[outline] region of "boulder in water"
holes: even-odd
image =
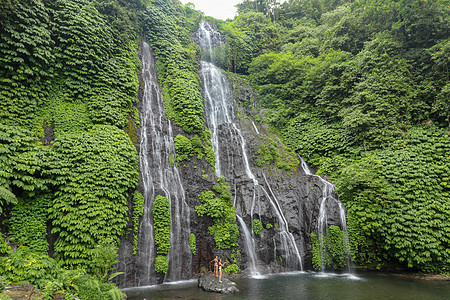
[[[219,278],[211,274],[207,274],[200,277],[198,281],[198,286],[202,288],[204,290],[209,292],[224,293],[224,294],[229,293],[239,292],[239,291],[236,287],[236,283],[226,278],[222,278],[222,282],[220,284],[219,279]]]

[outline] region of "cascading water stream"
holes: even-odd
[[[293,235],[289,232],[287,220],[283,214],[279,203],[269,186],[267,180],[265,180],[266,185],[270,191],[270,195],[262,185],[260,185],[250,167],[246,149],[246,141],[240,129],[234,121],[235,117],[234,104],[230,88],[228,79],[219,69],[209,62],[201,61],[200,66],[200,76],[203,82],[203,87],[205,98],[205,106],[207,113],[207,122],[212,135],[211,141],[216,155],[216,175],[220,176],[226,173],[230,174],[233,170],[223,170],[221,160],[222,149],[226,150],[229,145],[225,145],[220,141],[231,141],[240,151],[234,155],[242,159],[242,163],[246,177],[253,183],[253,191],[254,195],[250,214],[251,220],[253,217],[253,208],[257,197],[256,196],[258,190],[262,191],[262,193],[270,202],[279,224],[278,233],[284,249],[286,249],[285,258],[294,268],[302,270],[302,260]],[[255,249],[255,245],[252,234],[241,217],[237,213],[237,218],[244,232],[244,238],[248,255],[250,259],[250,270],[253,275],[259,275],[257,268],[257,257]],[[202,22],[199,29],[200,48],[212,54],[212,44],[211,35],[219,35],[206,22]],[[255,130],[258,135],[259,133],[255,125],[253,124]],[[228,158],[229,161],[234,158]]]
[[[236,216],[244,232],[244,235],[246,247],[247,252],[250,258],[250,272],[251,276],[258,276],[261,274],[258,272],[257,265],[257,260],[255,250],[255,244],[254,240],[245,223],[242,218],[238,215],[236,213]]]
[[[242,218],[236,213],[236,216],[241,227],[244,232],[244,236],[246,248],[248,254],[250,258],[250,274],[253,278],[261,275],[258,271],[257,266],[257,259],[255,251],[255,243],[253,237]],[[236,196],[233,203],[234,207],[236,207]],[[236,188],[234,194],[236,195]]]
[[[252,120],[252,124],[254,128],[256,133],[259,135],[260,133],[254,122]]]
[[[183,274],[183,270],[191,271],[191,255],[188,243],[190,231],[190,210],[185,200],[185,195],[177,167],[170,163],[170,156],[175,156],[171,123],[166,117],[160,88],[156,76],[153,57],[148,44],[144,42],[142,48],[142,60],[143,66],[142,70],[143,86],[140,143],[140,174],[144,200],[144,209],[143,218],[139,228],[140,235],[138,249],[138,259],[139,279],[138,286],[153,284],[155,279],[154,265],[156,253],[155,249],[154,238],[152,208],[154,199],[158,195],[164,196],[170,201],[172,222],[171,227],[171,249],[168,254],[169,268],[163,281],[175,281],[189,278],[189,274]]]
[[[320,203],[319,214],[317,221],[317,234],[321,255],[323,258],[323,239],[319,238],[325,234],[328,227],[327,216],[327,210],[326,205],[327,201],[333,201],[339,207],[339,211],[340,223],[343,234],[344,249],[348,249],[345,251],[350,251],[348,234],[347,229],[346,217],[345,210],[343,205],[334,195],[334,191],[335,187],[332,183],[327,181],[320,176],[312,173],[303,158],[300,157],[301,163],[302,168],[305,174],[316,177],[323,183],[322,198]],[[345,253],[346,259],[347,271],[350,272],[350,253]],[[324,270],[323,261],[322,263],[321,269]]]

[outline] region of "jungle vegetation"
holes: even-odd
[[[214,23],[228,41],[213,53],[221,68],[247,78],[257,91],[265,119],[288,147],[336,183],[340,199],[348,209],[347,217],[353,261],[358,265],[378,267],[396,265],[423,272],[450,273],[450,90],[449,79],[450,41],[450,0],[290,0],[281,4],[273,0],[244,0],[238,6],[238,15],[232,20],[223,21],[203,16],[191,4],[183,5],[178,0],[0,0],[0,230],[11,245],[19,245],[15,253],[0,237],[0,281],[35,284],[48,297],[56,291],[85,299],[118,299],[120,291],[107,280],[116,260],[119,237],[125,233],[129,217],[127,204],[133,205],[132,230],[136,240],[143,199],[136,189],[138,182],[138,159],[135,145],[140,116],[135,106],[138,101],[139,46],[143,36],[150,42],[157,61],[158,78],[162,86],[167,114],[186,134],[178,137],[179,152],[188,159],[195,154],[214,166],[209,132],[205,125],[196,61],[200,53],[189,37],[203,17]],[[227,184],[221,181],[214,190],[203,193],[198,211],[209,217],[208,205],[223,204],[224,216],[212,216],[216,223],[210,230],[220,248],[235,246],[238,233],[232,217]],[[160,254],[171,248],[164,232],[161,238]],[[230,241],[219,238],[225,229],[234,233]],[[165,256],[161,254],[160,270],[165,270]],[[195,254],[195,235],[191,248]]]
[[[29,283],[40,289],[46,299],[55,292],[63,293],[68,300],[74,296],[84,299],[123,299],[122,293],[110,281],[109,271],[115,268],[119,238],[125,231],[128,221],[128,201],[138,182],[138,159],[134,141],[139,120],[136,108],[140,62],[137,54],[143,31],[141,12],[146,6],[141,1],[37,0],[1,0],[0,5],[0,192],[1,217],[0,278],[2,282]],[[18,247],[15,252],[5,243],[4,236],[11,246]]]
[[[244,1],[238,5],[239,15],[233,20],[216,24],[227,37],[227,45],[217,53],[222,68],[241,74],[249,78],[259,93],[260,104],[265,110],[266,119],[289,147],[318,169],[318,174],[326,174],[336,185],[340,199],[347,208],[348,227],[353,260],[360,265],[376,267],[397,266],[428,272],[448,273],[450,269],[450,156],[449,126],[450,122],[449,66],[450,52],[450,1],[446,0],[362,0],[356,1],[334,0],[290,0],[280,4],[275,1]]]

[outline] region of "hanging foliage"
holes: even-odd
[[[71,266],[88,265],[91,258],[90,251],[103,239],[109,236],[114,238],[122,235],[127,224],[127,199],[129,191],[135,188],[138,178],[136,150],[125,133],[113,126],[101,125],[94,125],[90,131],[82,133],[66,135],[54,141],[52,155],[47,158],[48,169],[46,175],[51,177],[53,185],[57,188],[54,199],[49,211],[53,226],[52,233],[58,237],[55,243],[55,256],[65,264]]]

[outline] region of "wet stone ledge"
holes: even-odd
[[[200,287],[204,290],[210,292],[222,293],[225,294],[239,292],[239,291],[236,287],[236,283],[226,278],[222,278],[222,282],[220,284],[219,279],[219,278],[211,274],[207,274],[200,277],[198,281],[198,286]]]

